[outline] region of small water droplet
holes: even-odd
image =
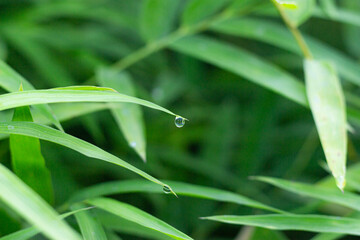
[[[166,194],[170,194],[171,192],[171,190],[169,186],[165,185],[163,187],[163,192]]]
[[[180,128],[184,126],[185,124],[185,119],[183,117],[177,116],[176,115],[175,122],[176,127]]]
[[[134,148],[138,145],[137,144],[135,141],[131,141],[133,142],[130,142],[130,146],[133,148]]]
[[[7,126],[8,130],[13,130],[14,128],[14,126],[10,125]]]

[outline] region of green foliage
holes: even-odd
[[[166,240],[175,239],[252,240],[275,239],[338,239],[347,235],[359,235],[359,152],[360,99],[357,95],[360,84],[359,51],[358,41],[360,21],[358,1],[310,0],[145,0],[140,1],[118,0],[99,1],[95,0],[5,0],[0,2],[0,143],[0,239],[41,239],[45,237],[52,239]],[[17,91],[22,84],[24,91]]]

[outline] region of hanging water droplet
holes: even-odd
[[[180,116],[176,116],[175,121],[175,123],[176,127],[180,128],[184,126],[185,124],[185,120],[184,118]]]
[[[10,125],[7,126],[8,130],[13,130],[14,128],[14,126]]]
[[[163,192],[166,194],[170,194],[172,192],[169,186],[165,185],[163,187]]]

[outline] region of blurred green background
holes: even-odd
[[[309,199],[299,197],[255,181],[249,180],[249,176],[263,175],[314,183],[329,175],[324,166],[325,161],[310,111],[303,107],[236,74],[190,56],[166,48],[138,61],[125,70],[130,74],[136,89],[136,96],[156,103],[189,119],[184,128],[176,128],[172,117],[151,109],[143,108],[147,147],[147,164],[143,163],[140,157],[132,150],[109,112],[104,110],[73,118],[62,123],[66,132],[92,143],[160,179],[173,180],[214,187],[239,193],[281,209],[317,213],[344,214],[344,209],[311,207]],[[179,1],[169,0],[175,6],[172,12],[153,10],[167,16],[163,34],[157,34],[155,29],[148,29],[144,21],[144,1],[140,0],[7,0],[0,0],[0,57],[38,89],[72,85],[95,84],[92,78],[100,67],[108,66],[141,48],[148,42],[160,41],[151,35],[164,36],[173,31],[180,25],[181,16],[189,1],[183,0]],[[165,195],[137,194],[127,194],[112,197],[139,207],[197,239],[225,240],[230,239],[309,239],[314,233],[298,232],[279,232],[258,229],[247,237],[240,238],[251,228],[227,225],[200,220],[198,217],[225,214],[256,214],[260,211],[231,204],[214,202],[182,196],[178,199]],[[68,149],[42,141],[42,151],[52,175],[55,192],[55,206],[59,206],[81,188],[108,181],[137,178],[134,174],[106,163],[87,158]],[[299,28],[304,33],[347,55],[359,66],[360,49],[359,44],[360,31],[358,27],[315,15]],[[201,34],[247,50],[289,72],[299,79],[303,79],[302,59],[299,55],[247,37],[238,37],[205,28]],[[2,208],[0,214],[10,216],[14,224],[0,223],[0,234],[16,231],[21,225],[16,216]],[[352,134],[349,149],[349,166],[357,161],[358,134]],[[8,140],[2,140],[0,150],[1,162],[10,167],[10,155],[8,149]],[[356,0],[344,0],[337,3],[344,9],[356,10],[360,5]],[[253,17],[282,25],[281,18],[249,12]],[[125,239],[145,239],[121,228],[118,235]],[[357,89],[351,84],[345,81],[344,88],[356,94]],[[116,230],[109,220],[108,227]],[[221,8],[210,16],[220,13]]]

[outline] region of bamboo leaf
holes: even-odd
[[[307,94],[310,106],[320,138],[321,143],[325,154],[328,165],[336,181],[337,186],[342,190],[344,189],[346,183],[345,179],[347,146],[346,113],[344,98],[340,83],[333,65],[327,62],[312,60],[305,60],[305,75]]]
[[[315,1],[313,0],[288,0],[290,1],[284,0],[273,0],[274,4],[278,4],[282,6],[284,12],[289,20],[294,26],[298,26],[306,21],[311,16],[315,6]]]
[[[128,204],[117,201],[112,199],[102,198],[97,198],[95,199],[87,200],[86,202],[97,207],[120,217],[157,231],[162,233],[175,239],[180,239],[190,240],[193,239],[183,233],[164,222],[149,214],[139,209]]]
[[[146,162],[146,145],[144,121],[141,109],[138,105],[119,103],[111,109],[112,114],[123,133],[128,143],[138,154]],[[117,92],[131,96],[135,96],[135,90],[133,84],[129,75],[123,72],[119,73],[110,69],[103,68],[98,71],[97,76],[97,80],[100,85],[110,87],[116,90]]]
[[[356,194],[350,192],[346,192],[342,193],[337,190],[333,188],[322,187],[318,186],[301,183],[293,182],[274,178],[264,177],[255,177],[254,179],[271,184],[282,189],[301,195],[318,199],[328,202],[334,203],[360,211],[360,197]]]
[[[169,186],[137,168],[115,156],[87,142],[62,132],[49,127],[34,123],[28,122],[4,122],[0,124],[0,133],[12,134],[16,134],[26,136],[34,137],[51,142],[59,144],[74,150],[86,156],[98,159],[121,166],[151,181],[169,189],[171,193],[175,194]]]
[[[0,163],[0,200],[1,200],[29,222],[35,226],[47,236],[51,239],[58,240],[68,239],[69,240],[80,240],[80,236],[65,223],[64,221],[60,220],[56,212],[42,199],[11,172]]]
[[[84,240],[106,240],[107,238],[105,232],[103,228],[95,217],[94,217],[88,212],[82,211],[78,211],[80,212],[75,213],[75,217],[80,227],[81,232],[83,237],[84,237]],[[72,210],[77,210],[85,208],[84,204],[79,203],[72,206]]]
[[[170,31],[173,26],[174,21],[176,17],[176,11],[179,4],[179,0],[145,0],[142,5],[142,15],[140,21],[140,28],[143,39],[150,42],[160,38],[166,35]]]
[[[50,173],[45,164],[45,160],[42,155],[40,143],[39,139],[31,137],[15,135],[10,135],[10,148],[12,164],[13,170],[17,176],[21,179],[36,192],[45,200],[49,203],[53,203],[53,191]],[[29,106],[25,106],[23,107],[16,108],[14,112],[13,121],[26,121],[31,122],[33,121]]]
[[[0,60],[0,87],[1,87],[10,92],[14,92],[18,91],[20,85],[23,85],[24,90],[34,90],[34,87],[25,79],[18,74],[13,70],[4,62]],[[57,115],[54,115],[51,109],[48,105],[40,105],[35,107],[52,123],[58,128],[61,130],[63,130],[59,121],[56,116]]]
[[[283,215],[271,214],[269,215],[245,216],[217,216],[207,217],[203,218],[203,219],[238,225],[245,225],[261,227],[270,229],[283,230],[295,230],[315,232],[343,233],[347,234],[360,236],[360,221],[356,219],[339,217],[316,215]]]
[[[190,197],[207,199],[216,201],[233,203],[266,210],[279,213],[283,211],[253,200],[241,195],[219,189],[173,181],[166,181],[178,195],[188,196]],[[71,203],[85,200],[91,198],[100,197],[100,196],[117,194],[139,192],[162,193],[162,189],[155,188],[153,183],[140,180],[129,180],[123,181],[109,182],[93,186],[85,189],[75,194],[69,201]]]

